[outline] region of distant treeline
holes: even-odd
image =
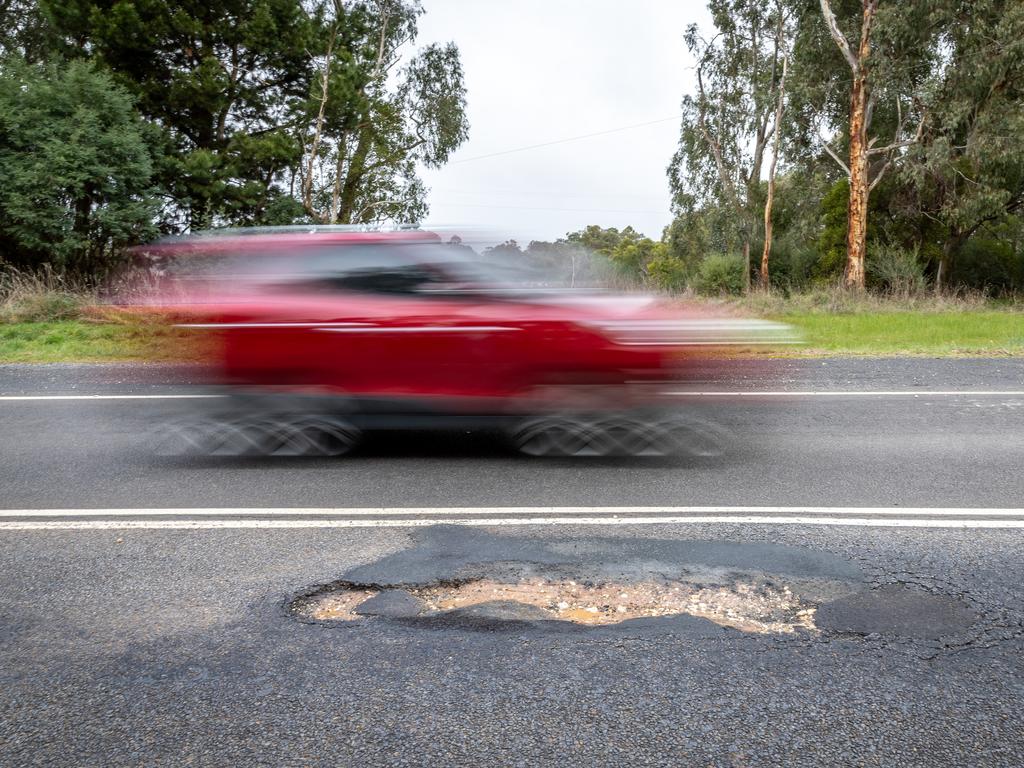
[[[12,0],[0,4],[0,262],[28,268],[44,265],[81,274],[101,274],[126,246],[168,233],[225,225],[268,225],[294,223],[371,223],[382,220],[418,221],[426,211],[426,190],[416,174],[417,164],[440,166],[468,135],[461,59],[454,43],[414,47],[421,8],[418,0],[166,0]]]
[[[460,55],[453,43],[415,47],[419,0],[158,0],[9,0],[0,9],[0,262],[97,276],[109,269],[125,247],[164,234],[224,225],[419,222],[427,213],[427,191],[415,170],[442,165],[469,135]],[[707,0],[713,27],[663,31],[681,36],[692,57],[695,84],[683,98],[679,143],[668,169],[675,219],[656,241],[627,229],[591,227],[551,244],[529,244],[529,258],[557,265],[571,283],[589,279],[583,251],[605,255],[619,277],[664,289],[745,290],[758,282],[790,290],[824,282],[905,292],[964,285],[1003,293],[1024,291],[1024,3],[1019,0]]]
[[[668,170],[677,217],[663,238],[672,257],[680,261],[670,272],[696,279],[706,258],[714,259],[712,272],[731,272],[742,288],[758,280],[785,288],[843,280],[849,286],[903,290],[962,285],[998,291],[1022,291],[1024,280],[1024,2],[1010,0],[708,0],[714,28],[688,28],[683,36],[694,63],[696,85],[683,99],[679,147]]]

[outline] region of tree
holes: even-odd
[[[904,149],[920,139],[926,114],[915,95],[913,67],[907,68],[909,51],[926,61],[931,51],[928,37],[930,28],[922,17],[923,4],[914,4],[920,9],[892,8],[886,16],[888,27],[880,55],[872,52],[872,44],[879,19],[879,0],[860,0],[859,13],[846,15],[846,22],[858,21],[859,35],[852,46],[833,10],[831,0],[820,0],[820,11],[829,36],[841,54],[850,75],[849,98],[847,113],[848,139],[848,163],[844,163],[837,152],[824,141],[822,146],[844,171],[849,181],[847,255],[844,281],[848,288],[863,289],[865,285],[865,257],[867,244],[869,196]],[[897,114],[893,140],[883,146],[875,146],[881,136],[870,136],[879,92],[887,90],[893,98]],[[900,65],[905,67],[910,76],[893,77]],[[908,126],[916,122],[916,132],[908,137]],[[875,155],[882,158],[873,169],[870,161]],[[822,64],[820,60],[809,64],[821,71]],[[876,77],[875,68],[881,71],[881,77]]]
[[[36,63],[46,59],[54,45],[53,32],[39,6],[35,0],[0,0],[0,57],[17,56],[28,62]]]
[[[212,0],[199,4],[183,0],[41,0],[41,7],[61,40],[66,57],[89,57],[113,71],[119,81],[135,96],[140,113],[165,130],[162,161],[156,171],[167,195],[168,215],[193,229],[223,222],[258,223],[287,191],[281,184],[285,172],[296,164],[300,150],[286,124],[290,104],[304,100],[310,90],[306,51],[314,41],[319,8],[306,9],[296,0]]]
[[[944,228],[942,248],[935,276],[935,286],[940,292],[950,280],[955,256],[967,240],[984,227],[999,225],[1006,217],[1024,210],[1024,145],[1019,138],[1024,134],[1024,5],[1008,0],[949,0],[934,11],[933,22],[944,30],[942,40],[945,54],[933,72],[928,85],[929,116],[921,140],[901,175],[913,189],[916,212]]]
[[[782,72],[777,85],[776,106],[773,128],[772,160],[769,167],[767,183],[767,191],[764,212],[764,241],[759,275],[761,288],[767,290],[769,286],[769,263],[772,246],[773,230],[773,221],[772,216],[776,184],[776,175],[780,149],[780,142],[782,131],[782,119],[785,102],[785,85],[788,66],[788,54],[784,52],[782,62]],[[780,16],[780,25],[782,20]]]
[[[563,237],[553,242],[545,241],[531,241],[524,254],[531,264],[552,280],[573,287],[591,280],[594,276],[595,269],[594,254],[579,242],[571,242]]]
[[[0,259],[28,268],[44,264],[92,275],[110,266],[118,248],[152,236],[156,204],[151,195],[152,160],[145,134],[146,128],[134,111],[130,96],[108,76],[86,63],[32,65],[11,57],[0,68],[0,174],[5,182],[0,187]]]
[[[583,229],[566,235],[566,242],[577,243],[595,253],[605,256],[609,256],[624,243],[629,244],[636,243],[643,239],[643,235],[637,232],[629,225],[621,231],[613,227],[604,229],[597,225],[589,225]]]
[[[619,270],[625,274],[645,281],[650,275],[649,267],[652,262],[660,262],[668,256],[668,246],[663,243],[654,241],[646,236],[634,241],[622,240],[608,255],[610,260]]]
[[[327,223],[365,223],[388,219],[417,222],[426,214],[425,190],[415,171],[417,164],[438,168],[469,135],[465,111],[465,90],[458,48],[452,43],[430,45],[405,60],[404,49],[415,40],[421,7],[417,1],[377,0],[346,5],[336,0],[328,11],[322,28],[320,49],[311,57],[314,74],[311,95],[300,115],[298,136],[303,152],[299,172],[302,205],[312,220]]]
[[[523,256],[523,252],[516,240],[511,239],[484,249],[483,254],[494,260],[502,259],[516,261],[521,260]]]
[[[782,62],[793,29],[787,22],[787,9],[781,0],[769,6],[756,0],[710,0],[709,6],[717,33],[708,41],[694,24],[687,29],[684,42],[696,61],[697,93],[683,97],[679,146],[668,169],[676,212],[715,204],[734,211],[735,237],[741,242],[747,270],[744,285],[749,288],[751,242],[754,238],[764,155],[775,128],[774,121]]]

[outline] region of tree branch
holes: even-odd
[[[738,208],[738,201],[730,178],[727,172],[722,154],[720,143],[712,136],[706,122],[706,108],[707,98],[703,82],[703,74],[700,66],[696,70],[699,96],[698,115],[698,128],[711,149],[716,165],[723,190],[730,198],[733,204]]]
[[[839,28],[837,20],[830,6],[829,0],[820,0],[820,4],[822,13],[830,34],[833,40],[839,48],[847,62],[851,70],[855,75],[859,73],[860,67],[857,59],[854,55],[845,36]]]
[[[383,11],[382,15],[381,26],[377,56],[373,74],[374,80],[381,75],[383,70],[387,29],[390,17],[389,13]]]
[[[848,178],[851,174],[849,167],[831,147],[827,142],[823,141],[821,143],[822,147],[837,163],[844,171]]]

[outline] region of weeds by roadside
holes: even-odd
[[[788,355],[826,354],[875,355],[1024,355],[1024,302],[992,298],[977,290],[942,294],[916,290],[852,293],[836,286],[793,293],[754,291],[745,296],[713,299],[687,292],[675,295],[685,303],[709,303],[740,315],[768,317],[791,324],[802,333],[805,345],[776,351]],[[39,362],[129,360],[172,360],[193,357],[206,341],[166,323],[166,317],[131,311],[106,302],[99,287],[45,270],[33,274],[0,268],[0,362]]]
[[[35,272],[22,271],[11,267],[0,268],[0,323],[36,322],[56,322],[81,318],[87,307],[95,304],[98,298],[95,287],[86,282],[72,278],[57,272],[46,266]]]
[[[188,331],[168,325],[165,317],[136,312],[105,301],[100,287],[93,283],[64,275],[45,267],[33,273],[0,266],[0,362],[33,362],[172,361],[195,358],[202,353],[204,342]]]
[[[964,289],[937,294],[931,291],[895,291],[851,292],[838,285],[788,293],[773,290],[767,291],[754,290],[746,296],[724,299],[724,302],[741,310],[762,315],[807,314],[827,314],[831,315],[893,313],[922,313],[926,314],[982,312],[987,311],[1024,312],[1024,301],[991,297],[983,291]]]

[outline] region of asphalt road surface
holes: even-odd
[[[162,420],[211,401],[179,397],[205,392],[168,383],[167,369],[128,370],[111,366],[7,366],[0,374],[0,766],[314,765],[1017,766],[1024,764],[1024,360],[817,360],[791,363],[768,381],[754,367],[738,380],[698,382],[679,402],[717,420],[732,436],[724,456],[681,459],[534,460],[513,456],[490,435],[401,434],[378,438],[353,455],[336,459],[176,458],[154,456],[148,430]],[[476,579],[619,585],[626,591],[659,579],[733,596],[731,617],[708,610],[593,627],[553,620],[498,602],[432,617],[389,615],[335,623],[296,614],[296,604],[326,585],[367,589],[467,582]],[[764,595],[784,592],[812,610],[812,627],[761,632],[742,621]]]

